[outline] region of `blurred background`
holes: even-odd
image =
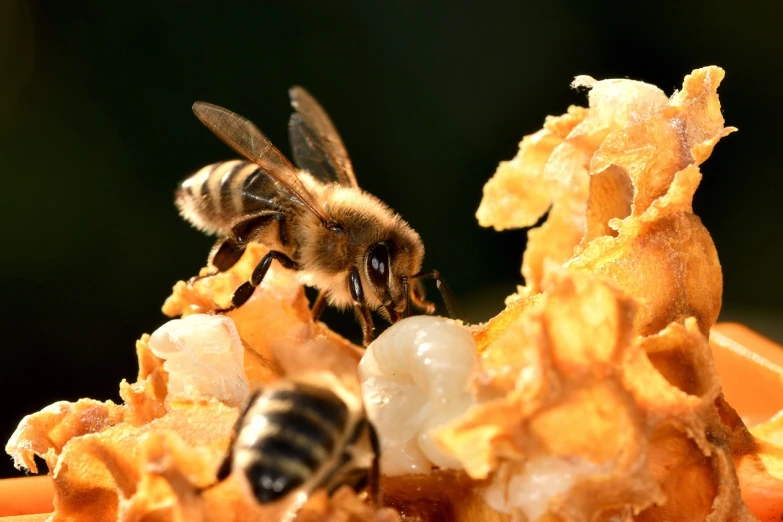
[[[479,227],[474,218],[484,184],[500,161],[515,156],[521,137],[540,128],[546,114],[562,114],[570,104],[586,104],[585,94],[568,89],[575,74],[588,74],[598,79],[624,77],[651,82],[671,94],[693,68],[716,64],[728,73],[719,91],[726,123],[741,130],[724,139],[702,168],[704,177],[694,205],[716,242],[726,278],[722,320],[738,320],[783,343],[783,278],[781,274],[780,87],[783,83],[783,39],[779,30],[781,10],[774,2],[656,3],[606,2],[602,5],[576,0],[506,3],[334,2],[66,2],[55,0],[4,0],[0,2],[0,169],[2,173],[0,284],[3,299],[0,440],[6,441],[22,416],[56,401],[88,397],[117,400],[120,379],[136,379],[135,339],[166,321],[159,309],[176,281],[198,273],[213,241],[190,227],[176,213],[172,200],[177,181],[204,165],[233,155],[195,119],[190,108],[195,99],[221,104],[250,118],[287,154],[288,87],[302,84],[322,102],[342,134],[362,186],[400,212],[422,236],[428,252],[424,266],[442,271],[473,321],[484,321],[502,309],[503,299],[522,282],[519,269],[527,231],[497,232]],[[360,332],[352,317],[330,312],[324,318],[355,339]],[[0,467],[0,477],[17,475],[9,458]]]

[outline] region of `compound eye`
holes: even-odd
[[[376,288],[385,289],[389,287],[390,257],[389,248],[384,242],[373,245],[370,249],[367,256],[367,272],[371,282]]]

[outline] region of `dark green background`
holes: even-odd
[[[497,232],[480,228],[473,217],[484,185],[500,160],[512,158],[523,135],[539,129],[546,114],[559,114],[585,97],[567,87],[577,73],[599,78],[626,77],[654,83],[670,94],[693,68],[716,63],[728,71],[720,93],[726,121],[741,130],[722,141],[707,164],[694,207],[714,236],[725,271],[725,319],[741,320],[783,342],[780,191],[782,54],[781,9],[775,2],[660,3],[560,1],[506,3],[335,2],[191,1],[102,2],[1,0],[0,5],[0,142],[2,250],[0,270],[3,310],[0,438],[5,441],[22,416],[55,401],[88,397],[117,400],[118,380],[136,377],[134,341],[166,320],[158,310],[176,280],[193,275],[204,262],[212,240],[187,227],[174,210],[172,195],[176,182],[194,169],[232,154],[191,115],[190,106],[198,98],[223,105],[254,120],[286,152],[287,87],[301,83],[319,98],[340,129],[363,187],[387,201],[420,232],[427,247],[426,267],[441,269],[474,321],[485,320],[502,308],[502,300],[518,283],[525,231]],[[359,330],[350,319],[341,325],[352,336]],[[0,467],[0,475],[15,474],[9,461]],[[340,323],[341,317],[331,312],[325,319]]]

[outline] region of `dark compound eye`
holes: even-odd
[[[381,242],[374,245],[370,248],[367,258],[367,272],[372,283],[378,288],[388,288],[389,284],[390,257],[389,248],[385,243]]]

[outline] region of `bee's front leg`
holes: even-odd
[[[425,299],[424,288],[419,280],[414,280],[410,292],[411,303],[418,309],[428,315],[432,315],[436,312],[436,307],[434,303]]]
[[[273,260],[277,259],[284,268],[295,270],[299,270],[299,265],[281,252],[277,251],[269,251],[262,259],[255,268],[249,280],[242,284],[234,291],[231,301],[231,305],[227,308],[215,310],[216,313],[227,313],[243,305],[252,295],[256,287],[260,285],[264,278]]]
[[[374,325],[371,313],[367,306],[358,270],[355,266],[350,272],[349,281],[350,292],[356,306],[359,318],[362,324],[363,338],[363,345],[366,347],[373,341]]]
[[[318,321],[326,306],[326,296],[327,292],[325,290],[321,290],[318,295],[311,309],[312,317],[314,321]]]

